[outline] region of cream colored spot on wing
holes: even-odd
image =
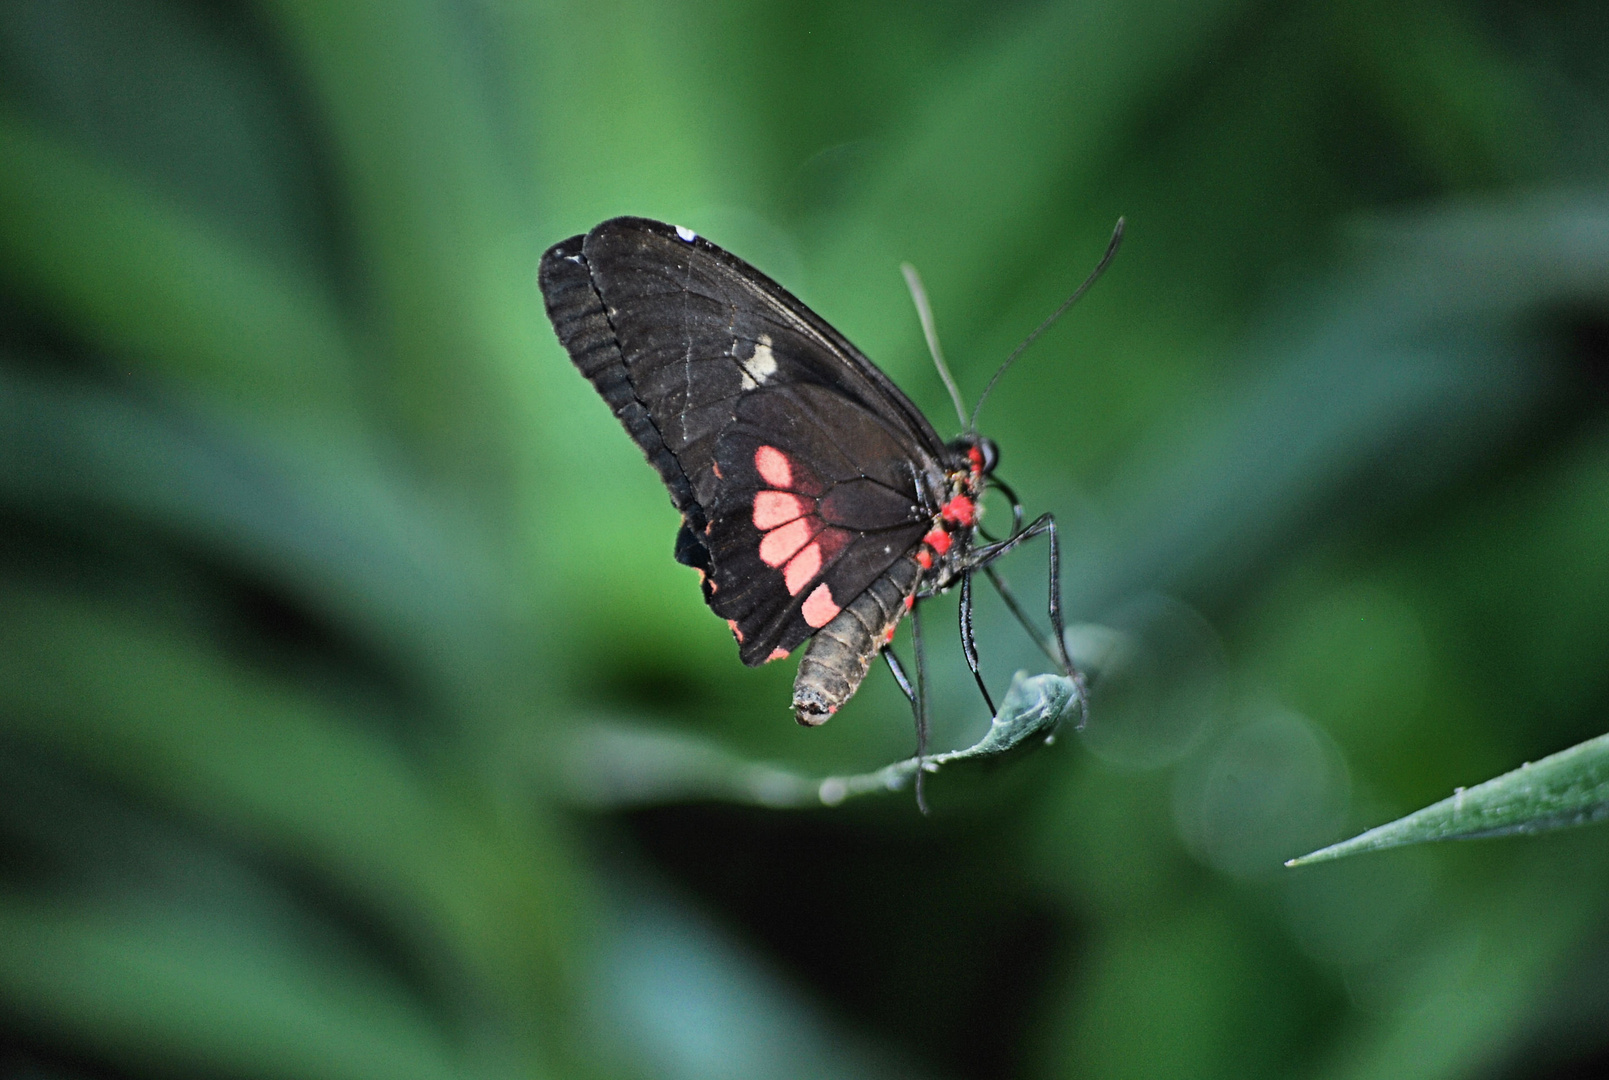
[[[754,389],[763,384],[777,372],[778,365],[772,349],[772,338],[767,334],[761,334],[756,343],[754,354],[749,358],[740,362],[743,369],[742,386],[744,390]]]
[[[686,242],[691,242],[697,237],[694,231],[678,225],[675,230],[679,238]]]

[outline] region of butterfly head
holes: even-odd
[[[951,442],[948,447],[958,461],[965,460],[968,469],[975,480],[981,480],[993,474],[999,460],[999,452],[997,444],[991,439],[971,432],[961,436]]]

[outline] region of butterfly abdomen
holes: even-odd
[[[915,593],[921,571],[914,559],[900,559],[814,636],[801,657],[794,685],[793,705],[798,723],[812,727],[825,722],[858,688],[876,657],[909,607],[909,600]]]

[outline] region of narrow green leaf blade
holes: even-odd
[[[769,764],[746,761],[716,745],[687,735],[668,735],[622,725],[590,724],[573,742],[565,785],[573,802],[598,809],[713,798],[777,809],[837,805],[854,796],[901,790],[922,767],[931,774],[948,765],[993,759],[1024,745],[1037,734],[1048,740],[1062,721],[1079,710],[1079,690],[1073,680],[1059,675],[1017,673],[988,730],[975,744],[964,749],[902,760],[871,772],[840,776],[807,776]]]
[[[1582,743],[1468,789],[1459,789],[1453,796],[1349,839],[1286,862],[1287,867],[1328,861],[1350,855],[1425,842],[1543,832],[1586,824],[1609,817],[1609,733]]]

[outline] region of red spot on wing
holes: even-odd
[[[971,527],[976,523],[976,506],[973,500],[965,496],[955,496],[942,508],[941,515],[944,520],[964,526]]]
[[[911,610],[914,606],[916,601],[915,594],[907,595],[904,600],[904,605],[907,611]]]
[[[787,489],[793,487],[793,471],[789,458],[783,452],[772,446],[762,445],[755,452],[755,467],[762,478],[774,488]]]
[[[792,494],[776,491],[761,491],[756,494],[754,502],[753,519],[756,528],[765,531],[799,518],[808,512],[808,506],[804,500]]]
[[[933,565],[933,557],[930,550],[926,546],[918,548],[914,556],[915,560],[923,570],[930,569]]]
[[[770,662],[786,658],[789,654],[788,651],[780,648],[775,648],[767,658],[766,662]]]
[[[829,586],[824,581],[812,591],[802,606],[801,613],[807,623],[813,628],[820,629],[838,615],[841,609],[832,596]]]
[[[765,564],[772,567],[780,567],[794,556],[796,552],[812,539],[819,526],[808,518],[800,518],[765,534],[760,543],[759,554]]]
[[[952,538],[949,532],[940,528],[935,528],[923,537],[923,542],[933,549],[935,554],[941,556],[946,554],[952,543]]]
[[[785,583],[790,595],[797,595],[820,571],[822,564],[822,553],[819,543],[811,543],[798,552],[787,564],[784,571]]]

